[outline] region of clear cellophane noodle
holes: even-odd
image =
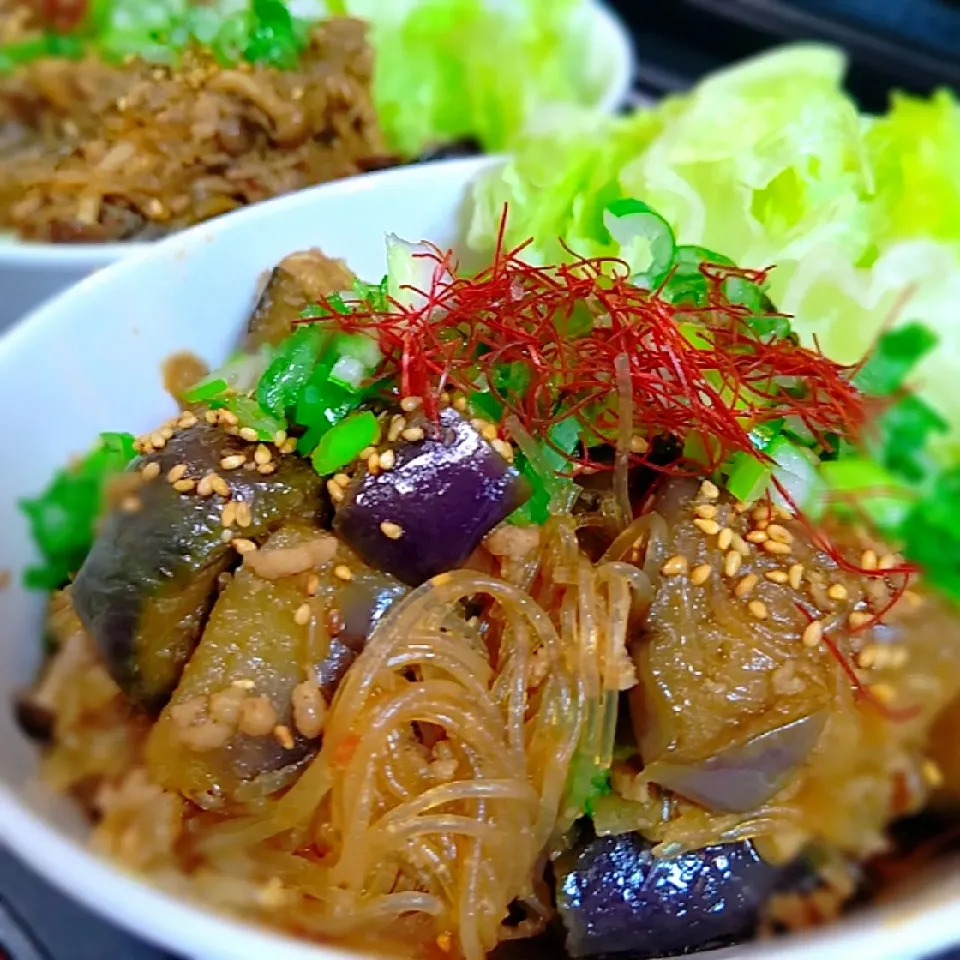
[[[582,810],[576,799],[578,777],[610,763],[618,697],[628,659],[625,646],[630,616],[651,601],[649,579],[636,568],[617,562],[590,563],[580,551],[571,516],[551,519],[534,554],[504,565],[503,580],[467,570],[451,572],[420,587],[382,622],[348,673],[331,706],[320,752],[285,795],[251,799],[243,816],[199,815],[191,836],[192,890],[236,909],[247,906],[244,879],[282,884],[283,894],[262,906],[278,922],[310,934],[383,947],[401,938],[428,944],[445,937],[457,954],[479,960],[503,939],[536,934],[549,914],[549,895],[543,884],[544,859],[563,844],[563,834]],[[440,783],[429,774],[430,746],[442,741],[456,771]],[[464,616],[464,601],[488,603],[481,624]],[[526,918],[517,925],[504,926],[510,905],[520,905]]]

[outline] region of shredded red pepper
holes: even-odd
[[[525,262],[521,254],[531,241],[504,251],[501,236],[492,265],[473,277],[459,276],[453,254],[436,249],[421,255],[435,262],[431,289],[419,291],[415,307],[393,301],[387,313],[362,308],[336,320],[347,331],[376,328],[384,359],[377,376],[394,377],[402,396],[422,396],[428,411],[435,410],[446,387],[472,392],[484,381],[503,406],[504,416],[515,415],[527,431],[544,440],[550,426],[574,415],[600,444],[616,445],[618,422],[615,363],[619,354],[627,356],[633,393],[633,433],[649,442],[658,437],[702,438],[705,458],[653,466],[668,473],[712,472],[737,451],[761,458],[749,432],[763,424],[790,417],[826,445],[831,435],[855,439],[866,421],[865,403],[847,368],[789,339],[761,336],[749,326],[750,308],[730,301],[724,292],[725,282],[734,277],[762,284],[767,272],[709,265],[702,268],[707,288],[706,306],[673,305],[657,291],[645,291],[631,284],[626,263],[610,258],[584,258],[571,253],[571,262],[542,268]],[[521,396],[500,394],[494,385],[494,370],[509,364],[523,372],[527,387]],[[589,310],[589,327],[570,336],[569,326]],[[578,462],[596,467],[586,450]],[[633,454],[634,463],[646,461],[649,454]]]

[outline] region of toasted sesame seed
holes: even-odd
[[[701,564],[693,569],[690,573],[689,579],[693,585],[698,586],[703,585],[709,578],[712,572],[712,567],[708,564]]]
[[[758,582],[758,577],[754,574],[748,574],[741,579],[737,584],[734,591],[735,595],[739,598],[747,597],[753,590]]]
[[[245,461],[245,456],[242,454],[233,454],[225,457],[220,460],[220,467],[225,470],[229,471],[242,467]]]
[[[387,435],[388,442],[394,442],[400,437],[401,433],[406,426],[406,419],[396,414],[391,420]]]
[[[792,544],[794,541],[794,537],[786,528],[779,524],[770,524],[766,531],[770,539],[776,542],[787,544]]]
[[[194,413],[190,411],[183,411],[178,421],[178,424],[181,429],[189,429],[197,425],[198,419]]]
[[[734,509],[737,514],[743,514],[751,510],[752,506],[752,502],[739,502],[735,504]]]
[[[295,612],[294,619],[297,624],[302,626],[308,624],[311,618],[311,608],[310,604],[305,602],[300,605]]]
[[[237,502],[233,501],[229,501],[224,506],[221,512],[221,522],[224,527],[229,527],[236,523],[237,513]]]
[[[886,554],[878,559],[878,569],[883,570],[893,569],[899,565],[899,558],[893,554]]]
[[[841,584],[833,584],[828,588],[827,593],[828,597],[833,600],[840,601],[846,600],[848,597],[848,590]]]
[[[207,410],[205,416],[207,423],[211,425],[215,425],[218,423],[219,419],[218,411],[212,410]]]
[[[739,534],[735,534],[733,538],[732,545],[733,549],[746,559],[750,554],[750,548],[746,541]]]
[[[291,454],[296,450],[297,444],[297,439],[289,436],[279,449],[282,454]]]
[[[223,409],[219,410],[220,420],[230,426],[237,426],[239,421],[236,415],[230,411]]]
[[[334,479],[329,479],[326,484],[328,492],[332,500],[336,503],[342,502],[345,497],[345,493],[342,487],[336,483]]]
[[[380,458],[378,453],[375,451],[367,457],[367,468],[370,473],[375,474],[379,472],[380,468]]]
[[[769,504],[761,504],[754,508],[751,514],[752,518],[757,521],[764,521],[769,522],[772,516],[772,510]]]
[[[307,580],[306,590],[309,596],[315,596],[319,590],[320,582],[318,574],[310,574]]]
[[[173,484],[182,479],[185,475],[187,471],[187,465],[181,462],[170,469],[167,474],[167,480],[172,484]]]
[[[246,538],[234,538],[231,542],[233,547],[239,554],[244,555],[256,551],[257,547],[254,542]]]
[[[430,582],[435,586],[439,587],[444,585],[452,580],[452,575],[448,572],[443,572],[433,577]]]
[[[764,551],[770,554],[781,556],[789,555],[792,551],[790,544],[774,540],[768,540],[762,544]]]
[[[268,475],[273,474],[276,470],[276,464],[271,462],[272,463],[262,464],[256,467],[257,472],[262,475]]]
[[[387,537],[394,540],[401,538],[403,534],[403,529],[399,524],[389,521],[383,521],[380,525],[381,532]]]
[[[127,513],[137,513],[143,506],[141,499],[133,494],[128,496],[124,497],[120,504],[121,511]]]
[[[286,750],[292,750],[295,744],[294,739],[290,730],[286,725],[279,724],[273,728],[273,734],[278,743]]]
[[[422,404],[422,398],[417,396],[410,396],[402,399],[400,405],[405,412],[412,412],[418,409]]]
[[[221,541],[225,543],[230,543],[233,538],[233,532],[229,529],[225,529],[221,532],[220,537]]]
[[[261,443],[256,448],[254,454],[254,462],[258,465],[265,465],[271,462],[273,458],[273,455],[267,446]]]
[[[422,440],[424,436],[424,432],[422,428],[418,427],[404,429],[401,434],[404,440],[411,442],[417,442]]]
[[[699,518],[695,518],[693,522],[702,532],[709,536],[718,534],[720,529],[719,525],[715,520]]]
[[[939,766],[932,759],[925,759],[921,766],[921,772],[924,779],[931,788],[936,789],[942,786],[944,782],[944,776]]]
[[[382,452],[379,457],[379,465],[382,470],[387,471],[392,470],[395,465],[395,453],[393,449],[387,449]]]
[[[780,584],[784,584],[788,583],[789,577],[786,571],[780,570],[773,570],[771,571],[767,571],[764,575],[766,579],[774,583]]]
[[[732,543],[734,535],[732,530],[728,527],[721,529],[718,536],[717,546],[720,550],[725,551],[729,548]]]
[[[254,442],[258,440],[258,432],[254,429],[250,427],[243,427],[238,432],[241,439],[250,442]]]
[[[249,527],[252,523],[252,514],[250,504],[244,501],[238,501],[236,504],[236,521],[238,526],[243,527]]]
[[[666,576],[672,576],[684,573],[688,570],[688,563],[687,558],[681,555],[676,555],[667,560],[663,565],[661,569],[662,574]]]
[[[761,600],[753,600],[748,605],[748,610],[753,617],[759,620],[764,620],[767,618],[768,614],[766,605]]]
[[[798,590],[802,586],[803,568],[802,564],[792,564],[788,571],[788,582],[793,589]]]
[[[256,684],[254,680],[250,679],[236,679],[231,681],[231,685],[239,689],[250,690],[255,688]]]
[[[341,472],[334,475],[333,480],[342,487],[347,487],[351,482],[351,478],[345,473]]]
[[[376,452],[376,447],[372,445],[363,448],[358,455],[358,460],[366,460]]]
[[[484,426],[480,432],[482,437],[489,442],[497,439],[498,434],[496,426],[489,423]]]
[[[760,530],[752,530],[746,535],[746,540],[751,543],[760,544],[765,543],[768,539],[767,532]]]
[[[159,431],[158,431],[151,434],[149,439],[152,446],[158,449],[162,449],[166,446],[167,438]]]
[[[145,465],[141,470],[141,476],[143,480],[148,481],[157,478],[161,471],[159,463],[154,461]]]
[[[339,579],[346,581],[354,580],[354,573],[347,565],[337,565],[333,571],[334,575]]]
[[[803,645],[811,648],[819,646],[823,635],[823,623],[819,620],[812,620],[805,628],[801,637]]]
[[[863,569],[869,571],[875,571],[878,567],[878,557],[875,551],[871,549],[866,549],[861,555],[860,564]]]
[[[742,555],[735,550],[731,550],[726,554],[724,562],[724,574],[729,578],[734,577],[740,569],[742,562]]]
[[[287,433],[285,429],[280,429],[273,435],[273,442],[276,448],[281,448],[287,439]]]
[[[631,436],[630,446],[631,452],[641,455],[649,451],[650,445],[646,439],[640,436]]]
[[[197,484],[197,493],[201,496],[208,496],[212,495],[213,491],[212,483],[210,475],[204,475]]]
[[[848,623],[851,628],[855,630],[861,629],[874,621],[874,616],[869,613],[861,611],[852,611],[848,617]]]
[[[513,462],[515,455],[512,445],[506,441],[501,439],[494,439],[491,444],[494,450],[509,463]]]
[[[717,516],[718,511],[716,505],[712,504],[700,504],[694,509],[697,516],[703,519],[714,520]]]
[[[210,478],[211,486],[214,493],[222,497],[229,497],[231,492],[230,488],[226,481],[217,473],[211,473]]]
[[[719,489],[711,480],[704,480],[700,486],[700,494],[709,500],[716,500],[719,496]]]
[[[159,432],[163,436],[165,440],[169,440],[173,438],[174,434],[173,428],[169,425],[165,425],[165,426],[161,428]]]
[[[177,480],[173,485],[174,489],[179,492],[184,493],[193,491],[197,485],[195,480],[188,478]]]

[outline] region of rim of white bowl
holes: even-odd
[[[365,955],[344,947],[298,939],[283,932],[244,922],[161,890],[144,878],[102,858],[55,827],[0,781],[0,842],[56,888],[117,926],[154,945],[194,960],[243,960],[263,956],[284,960],[357,960]],[[858,950],[873,960],[905,960],[922,957],[960,942],[956,921],[960,898],[952,887],[947,896],[934,902],[910,898],[867,909],[814,932],[771,941],[760,941],[702,954],[710,960],[815,960],[826,956],[834,960]],[[499,160],[495,156],[448,160],[372,173],[319,186],[251,206],[226,217],[193,227],[148,246],[139,257],[127,257],[107,270],[93,274],[30,313],[0,338],[0,360],[6,361],[21,348],[22,340],[60,322],[101,285],[110,285],[115,274],[141,269],[140,263],[151,258],[164,258],[171,249],[183,257],[220,233],[241,230],[248,221],[282,218],[284,210],[306,202],[316,193],[359,193],[375,187],[379,180],[401,178],[429,187],[437,169],[462,168],[464,183]]]
[[[146,242],[140,241],[99,244],[62,244],[21,242],[14,238],[0,245],[0,264],[11,267],[34,270],[52,267],[76,267],[98,269],[152,247],[159,241]],[[610,69],[609,78],[594,108],[602,115],[612,115],[629,103],[636,68],[634,45],[629,31],[621,18],[605,0],[587,0],[588,15],[593,18],[599,46],[604,49],[604,58]]]

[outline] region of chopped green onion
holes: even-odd
[[[820,476],[831,493],[844,495],[856,504],[856,509],[844,501],[844,497],[831,498],[831,510],[839,516],[858,519],[858,512],[870,519],[880,531],[889,535],[898,533],[915,499],[910,490],[880,464],[866,458],[851,458],[824,462],[820,468]]]
[[[212,376],[202,380],[184,392],[183,396],[185,401],[192,404],[205,402],[226,396],[230,389],[229,383],[219,376]]]
[[[287,6],[282,0],[252,0],[249,38],[243,53],[244,58],[251,63],[260,63],[280,69],[291,69],[296,66],[302,51],[301,39]]]
[[[133,435],[124,433],[102,433],[98,447],[77,463],[57,472],[46,489],[38,497],[21,501],[19,505],[27,519],[32,537],[41,555],[41,563],[26,570],[23,581],[28,588],[50,590],[63,586],[82,564],[94,540],[96,523],[102,511],[107,482],[113,477],[123,472],[135,456]]]
[[[286,430],[288,425],[285,418],[272,415],[270,412],[263,410],[254,398],[246,397],[229,397],[219,405],[233,413],[238,418],[238,427],[242,429],[246,428],[256,431],[258,441],[270,442],[280,430]]]
[[[878,457],[885,467],[908,482],[919,483],[936,471],[936,464],[928,449],[928,442],[934,434],[945,434],[949,432],[949,424],[927,404],[914,395],[908,395],[884,413],[879,420],[878,426],[881,439]]]
[[[576,495],[576,486],[570,478],[560,476],[558,472],[570,468],[567,458],[576,449],[581,437],[582,427],[576,418],[570,417],[552,426],[548,432],[550,443],[534,441],[535,446],[531,450],[526,443],[515,457],[515,465],[531,485],[532,491],[530,498],[508,518],[508,522],[519,525],[542,525],[550,516],[552,509],[570,507]]]
[[[272,362],[263,374],[257,386],[256,396],[261,409],[281,419],[295,403],[308,382],[329,337],[327,330],[318,326],[300,326],[281,343]]]
[[[650,207],[638,200],[630,198],[620,198],[609,203],[603,215],[603,225],[620,247],[619,257],[627,262],[633,272],[632,282],[638,286],[649,289],[656,287],[666,275],[674,260],[676,247],[674,234],[669,224]]]
[[[936,346],[939,340],[937,335],[921,323],[913,322],[883,334],[855,377],[855,383],[864,393],[875,396],[888,396],[903,386],[908,375],[918,362]]]
[[[362,450],[376,442],[379,427],[376,416],[370,410],[352,415],[327,431],[321,438],[311,458],[314,467],[319,475],[327,475],[335,472],[355,460]]]
[[[905,555],[924,569],[924,579],[956,602],[960,602],[960,539],[955,518],[956,504],[960,498],[960,467],[955,467],[942,473],[936,480],[925,497],[916,503],[899,528]]]

